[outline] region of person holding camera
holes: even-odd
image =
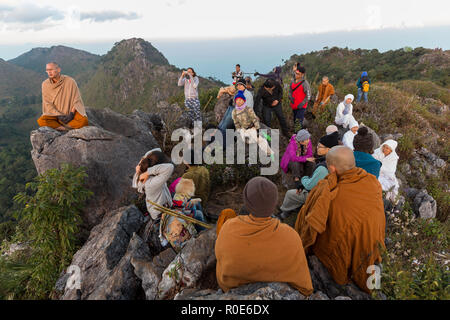
[[[188,110],[189,117],[193,123],[196,121],[201,121],[200,102],[198,96],[198,91],[199,79],[196,74],[193,68],[189,67],[186,72],[184,69],[178,81],[178,86],[184,86],[185,102],[185,106]]]

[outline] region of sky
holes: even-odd
[[[450,1],[440,0],[376,0],[368,1],[354,0],[330,1],[268,0],[248,1],[236,0],[219,1],[211,0],[131,0],[123,1],[101,0],[67,0],[63,1],[45,0],[0,0],[0,44],[17,44],[29,42],[51,43],[57,41],[70,41],[95,42],[136,37],[156,39],[209,39],[260,36],[275,36],[336,31],[369,30],[388,28],[425,27],[445,25],[450,24]]]
[[[241,63],[245,72],[269,72],[272,66],[281,64],[283,59],[287,59],[294,53],[298,54],[333,46],[384,50],[396,49],[406,46],[450,49],[450,1],[440,0],[385,0],[365,2],[360,0],[330,0],[310,1],[288,0],[238,0],[217,1],[213,0],[129,0],[125,1],[101,0],[54,1],[42,0],[0,0],[0,58],[11,59],[35,47],[47,47],[55,45],[65,45],[104,55],[117,42],[123,39],[138,37],[149,41],[166,56],[170,63],[179,67],[194,66],[199,74],[214,77],[226,82],[230,79],[230,73],[237,62]]]

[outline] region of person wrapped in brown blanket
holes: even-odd
[[[217,260],[216,273],[218,284],[225,293],[232,288],[250,283],[261,282],[284,282],[291,285],[304,295],[310,295],[313,291],[312,283],[307,262],[300,237],[291,227],[270,216],[275,210],[278,199],[276,185],[266,178],[256,177],[249,181],[244,190],[244,204],[251,214],[246,216],[237,216],[233,210],[227,209],[223,211],[218,222],[218,235],[215,247],[215,252]]]
[[[356,167],[352,149],[342,146],[335,146],[327,153],[327,164],[330,174],[312,189],[296,220],[295,229],[301,237],[306,252],[315,254],[324,265],[338,284],[344,285],[352,281],[363,290],[370,293],[367,283],[370,274],[367,273],[368,267],[381,262],[380,246],[384,248],[385,226],[385,219],[381,187],[375,176],[368,174],[365,170]]]
[[[81,97],[79,89],[74,79],[68,76],[59,74],[61,70],[56,63],[50,63],[46,65],[49,78],[42,83],[42,115],[37,121],[40,127],[47,126],[59,130],[78,129],[88,125],[88,120],[84,105]]]

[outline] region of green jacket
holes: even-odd
[[[210,177],[208,169],[202,166],[191,166],[188,170],[181,178],[188,179],[193,179],[195,186],[195,198],[201,198],[203,207],[205,206],[208,200],[209,195],[210,191]]]

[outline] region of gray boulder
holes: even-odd
[[[134,272],[137,277],[141,280],[142,286],[145,293],[145,298],[148,300],[156,300],[158,293],[158,285],[161,281],[162,275],[167,266],[172,262],[176,255],[175,251],[171,247],[162,252],[157,256],[153,258],[153,261],[146,259],[132,258],[131,263],[134,268]]]
[[[71,300],[80,299],[84,300],[113,299],[137,299],[143,297],[143,291],[139,280],[135,275],[131,260],[150,260],[151,258],[148,247],[136,233],[143,226],[143,215],[134,205],[118,209],[107,214],[101,223],[92,229],[89,238],[82,248],[74,255],[71,265],[79,268],[81,279],[81,288],[78,297],[76,288],[72,289],[66,286],[68,275],[63,273],[57,284],[57,289],[64,290],[60,299]]]
[[[413,188],[406,189],[406,194],[413,202],[413,209],[415,214],[419,217],[425,219],[430,219],[436,217],[437,209],[437,205],[436,201],[432,196],[428,194],[427,190],[424,189],[420,190]]]
[[[99,110],[86,108],[91,126],[62,133],[47,127],[32,131],[30,139],[33,148],[31,154],[38,173],[42,174],[49,169],[60,167],[62,163],[70,163],[76,166],[85,166],[88,176],[86,184],[87,188],[94,192],[94,196],[89,199],[82,215],[85,225],[89,229],[99,223],[105,213],[131,203],[136,196],[136,192],[131,188],[132,180],[136,165],[144,154],[151,148],[159,147],[151,132],[152,123],[138,115],[127,116],[116,113],[108,109]]]
[[[313,298],[317,300],[324,300],[320,298],[326,296],[332,299],[336,299],[340,296],[348,297],[353,300],[370,300],[371,296],[365,292],[361,290],[356,286],[352,283],[345,285],[340,285],[335,282],[325,267],[315,255],[308,257],[308,263],[310,271],[312,281],[316,296],[313,295]],[[321,292],[321,294],[317,295],[317,292]],[[323,294],[324,296],[320,295]]]
[[[216,228],[203,232],[196,238],[192,238],[186,243],[181,251],[163,272],[161,281],[158,285],[158,299],[171,299],[181,290],[185,288],[193,288],[197,287],[203,278],[211,274],[215,275],[216,258],[214,249],[216,237]]]

